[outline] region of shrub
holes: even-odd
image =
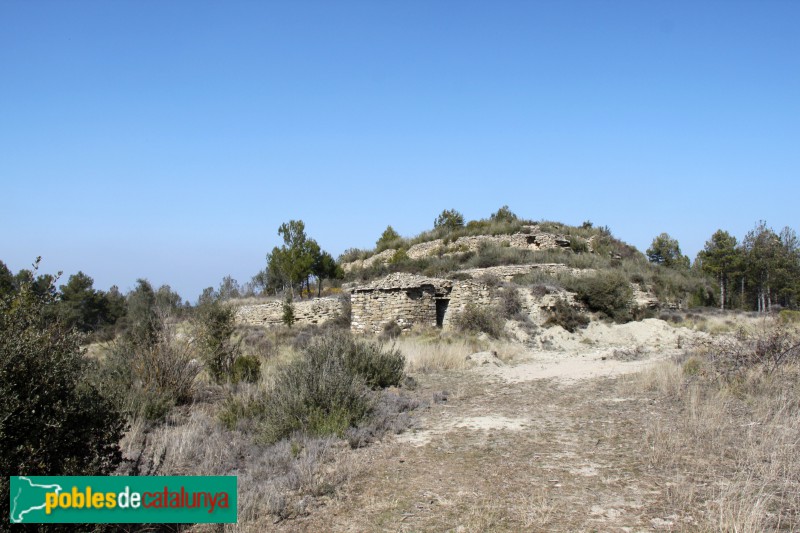
[[[354,341],[349,335],[345,337],[344,346],[346,350],[346,363],[350,371],[362,376],[369,387],[374,389],[401,385],[404,375],[405,358],[400,351],[395,348],[388,348],[381,344],[376,344],[364,341]],[[321,343],[311,348],[315,348],[325,343]]]
[[[402,334],[402,329],[395,321],[391,321],[384,325],[383,330],[381,337],[383,339],[392,339],[396,338]]]
[[[503,333],[503,321],[494,310],[483,308],[473,304],[468,304],[462,312],[454,315],[454,324],[459,331],[470,332],[483,332],[495,338],[500,338]]]
[[[406,249],[401,247],[396,250],[388,262],[393,265],[397,265],[402,264],[408,262],[410,258],[408,257]]]
[[[113,404],[94,387],[89,378],[88,363],[80,349],[81,335],[50,319],[55,305],[54,278],[49,278],[51,289],[38,294],[27,280],[14,293],[0,296],[0,425],[0,501],[4,502],[0,516],[4,528],[8,527],[9,475],[105,475],[112,472],[122,459],[118,443],[124,429],[125,421]]]
[[[558,325],[562,327],[566,330],[572,333],[579,329],[585,328],[590,322],[589,318],[579,310],[573,307],[563,299],[558,299],[552,309],[548,309],[549,316],[544,325]]]
[[[351,299],[349,294],[345,294],[340,297],[342,304],[341,311],[336,318],[329,322],[329,324],[337,328],[349,330],[351,325],[352,311]]]
[[[498,308],[504,318],[511,318],[520,313],[523,308],[522,300],[517,289],[512,286],[507,286],[499,292],[499,299]]]
[[[800,323],[800,311],[791,310],[787,309],[782,309],[778,314],[780,321],[786,324]]]
[[[434,222],[434,228],[442,228],[449,231],[453,231],[463,227],[464,225],[464,219],[463,215],[454,209],[450,210],[444,209]]]
[[[703,347],[708,352],[709,358],[715,371],[728,379],[737,379],[753,368],[759,369],[768,374],[780,369],[790,363],[800,362],[800,332],[794,327],[781,321],[771,318],[765,320],[763,326],[757,330],[740,329],[733,338],[725,337],[708,342]]]
[[[584,253],[588,252],[588,245],[586,240],[576,236],[571,236],[570,241],[570,248],[573,252],[578,253]]]
[[[696,357],[691,357],[685,361],[682,367],[683,373],[687,376],[695,376],[699,375],[702,371],[703,365],[702,361]]]
[[[203,305],[198,309],[197,342],[201,356],[205,364],[206,369],[213,380],[218,383],[222,383],[230,378],[239,347],[231,342],[231,336],[234,330],[234,311],[232,307],[222,304],[216,300]]]
[[[131,416],[142,416],[149,420],[158,420],[163,418],[173,406],[189,402],[193,396],[195,379],[202,369],[201,365],[194,359],[193,349],[187,341],[177,336],[173,328],[166,324],[160,326],[158,335],[153,344],[143,346],[124,340],[118,341],[98,369],[99,379],[104,391],[116,401],[119,408]]]
[[[235,360],[232,368],[231,381],[235,383],[242,381],[250,383],[254,383],[258,381],[260,377],[261,362],[256,356],[240,355]]]
[[[294,307],[293,306],[290,298],[287,298],[283,305],[282,312],[282,321],[287,327],[291,328],[295,321]]]
[[[631,286],[622,274],[617,272],[601,272],[594,276],[588,277],[576,278],[571,281],[569,289],[577,293],[578,298],[588,306],[590,310],[601,313],[618,322],[625,322],[631,320],[631,313],[633,294]]]
[[[402,380],[405,360],[398,350],[384,350],[382,345],[353,339],[349,334],[333,333],[324,336],[309,344],[301,357],[282,367],[277,372],[274,385],[265,399],[264,422],[264,437],[269,442],[275,442],[299,431],[312,435],[334,434],[342,436],[347,428],[354,426],[366,417],[373,405],[367,389],[399,384]]]

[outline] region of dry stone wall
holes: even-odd
[[[476,281],[466,280],[455,283],[449,295],[449,300],[442,324],[443,330],[447,331],[454,328],[453,321],[456,315],[464,311],[469,304],[480,306],[491,306],[494,302],[491,289],[486,284]]]
[[[314,324],[322,324],[339,316],[342,312],[344,304],[340,298],[316,298],[318,299],[296,301],[292,303],[296,323],[301,325]],[[235,319],[238,324],[249,325],[260,325],[271,327],[283,324],[283,301],[275,300],[261,304],[240,306],[236,312]]]
[[[394,273],[372,283],[354,288],[351,293],[351,330],[355,333],[377,334],[382,332],[385,326],[391,322],[397,323],[402,330],[409,330],[416,324],[433,327],[437,325],[437,301],[449,294],[453,282],[443,279],[426,277],[404,273]]]
[[[433,327],[437,325],[435,289],[431,286],[415,288],[402,288],[378,289],[367,291],[354,291],[351,296],[351,330],[355,333],[380,334],[386,325],[394,321],[404,331],[410,330],[415,324]]]

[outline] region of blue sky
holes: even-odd
[[[520,216],[578,224],[589,219],[643,250],[660,231],[672,234],[692,258],[718,227],[741,237],[761,218],[777,229],[788,225],[800,231],[797,203],[800,190],[800,2],[402,1],[358,2],[4,1],[0,8],[0,258],[15,272],[42,255],[44,271],[87,272],[99,288],[132,288],[137,277],[168,284],[190,301],[228,273],[243,282],[264,266],[266,253],[279,243],[278,226],[289,219],[304,219],[308,234],[336,256],[348,247],[371,247],[388,223],[405,236],[427,230],[443,208],[457,208],[469,219],[485,217],[506,203]]]

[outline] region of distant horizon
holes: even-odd
[[[98,289],[132,289],[138,277],[170,286],[189,302],[230,274],[242,284],[265,266],[265,255],[281,242],[277,226],[291,219],[303,219],[308,234],[335,257],[350,247],[371,248],[388,224],[405,237],[426,231],[443,209],[457,209],[469,220],[485,218],[505,204],[520,217],[579,225],[588,219],[644,252],[656,235],[669,232],[692,260],[715,231],[724,229],[740,240],[762,218],[777,231],[786,226],[800,231],[800,40],[800,2],[514,2],[296,3],[210,2],[30,2],[11,0],[0,3],[0,180],[4,202],[0,214],[0,258],[15,273],[42,255],[42,272],[90,275]]]
[[[86,269],[80,269],[74,272],[64,272],[57,285],[65,284],[70,276],[76,274],[80,271],[94,279],[94,289],[107,291],[114,285],[124,294],[135,288],[138,279],[146,279],[156,289],[166,284],[181,296],[182,300],[194,305],[204,289],[211,287],[217,290],[224,277],[230,275],[241,285],[251,281],[251,278],[259,271],[254,271],[245,277],[239,278],[231,274],[224,274],[216,281],[205,285],[199,289],[196,295],[188,296],[178,290],[178,286],[168,281],[158,282],[144,276],[138,276],[126,287],[116,283],[112,283],[107,286],[101,286],[91,272]],[[519,213],[514,213],[522,220],[529,220],[534,223],[547,222],[554,222],[576,227],[587,221],[592,222],[593,227],[599,228],[607,225],[587,219],[579,223],[569,224],[559,220],[533,220]],[[328,250],[321,243],[323,250],[330,252],[338,260],[340,255],[348,249],[355,248],[366,250],[372,250],[376,247],[374,241],[371,245],[359,246],[351,246],[335,253]],[[613,236],[628,244],[636,247],[643,255],[652,242],[648,242],[645,246],[636,245],[614,232],[613,228],[609,228]],[[59,269],[48,270],[46,258],[42,257],[42,262],[39,269],[39,274],[47,274],[56,275]],[[679,241],[682,253],[688,257],[693,264],[698,252],[702,250],[702,246],[694,253],[687,252]],[[11,271],[15,274],[22,269],[30,269],[36,258],[34,257],[29,265],[16,268],[4,261]],[[434,228],[432,223],[430,227],[410,235],[400,234],[404,238],[412,238]],[[777,232],[787,226],[776,227],[766,221],[768,226]],[[736,235],[730,232],[737,240],[740,244],[746,233],[741,235]],[[483,217],[472,219],[467,218],[465,222],[489,218],[489,214]],[[386,228],[384,225],[376,235],[375,241]],[[266,252],[263,265],[259,270],[266,268]],[[755,227],[759,221],[755,221],[749,231]],[[309,233],[309,237],[314,238],[313,234]],[[717,228],[727,231],[725,228]],[[276,242],[276,246],[282,244]],[[797,231],[797,227],[792,229]],[[706,239],[710,239],[710,234]]]

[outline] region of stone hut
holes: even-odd
[[[355,333],[380,334],[385,326],[393,321],[399,325],[402,330],[410,330],[414,324],[435,327],[443,327],[450,300],[449,296],[453,288],[453,282],[447,279],[431,278],[405,273],[396,273],[366,285],[354,288],[351,293],[351,330]]]

